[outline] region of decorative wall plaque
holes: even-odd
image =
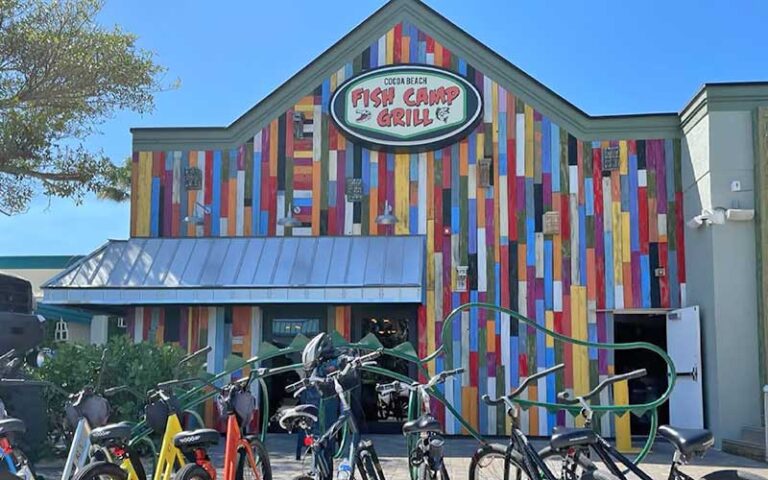
[[[602,150],[602,170],[607,171],[618,170],[620,166],[620,158],[619,147],[607,147]]]
[[[196,167],[190,167],[184,169],[184,185],[187,190],[201,190],[202,186],[202,173],[200,169]]]
[[[547,235],[552,235],[560,233],[560,216],[559,212],[555,211],[550,211],[543,214],[543,233]]]
[[[363,197],[363,187],[362,178],[346,178],[345,191],[347,201],[352,202],[361,202]]]

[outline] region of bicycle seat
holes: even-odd
[[[433,432],[442,433],[442,429],[440,423],[434,418],[428,415],[423,415],[416,419],[405,423],[402,428],[402,431],[404,435],[416,433],[422,433]]]
[[[701,455],[714,445],[714,439],[713,435],[710,431],[702,429],[685,429],[672,427],[668,425],[663,425],[658,430],[659,435],[671,442],[684,456]]]
[[[133,424],[125,421],[93,429],[90,434],[90,439],[93,444],[98,445],[113,443],[121,443],[126,441],[130,438]]]
[[[593,430],[586,428],[573,428],[555,427],[549,443],[553,449],[556,450],[566,449],[575,446],[584,446],[596,443],[597,441],[597,436]]]
[[[24,433],[26,430],[24,422],[22,420],[15,418],[7,418],[0,420],[0,436],[5,436],[11,433],[17,432],[20,433]]]
[[[178,449],[201,447],[218,444],[220,437],[219,431],[212,429],[198,429],[191,431],[186,431],[176,434],[173,438],[173,443]]]
[[[315,405],[308,404],[304,405],[299,405],[285,410],[278,416],[278,422],[282,428],[290,432],[291,432],[301,427],[302,422],[306,423],[306,428],[311,428],[318,419],[318,410]]]

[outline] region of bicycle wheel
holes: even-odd
[[[195,463],[190,463],[183,466],[174,476],[174,480],[212,480],[210,475],[204,468],[199,465]]]
[[[708,474],[701,477],[701,480],[766,480],[765,478],[759,475],[749,472],[738,470],[720,470]]]
[[[255,437],[248,438],[255,463],[255,465],[251,465],[246,451],[242,448],[238,453],[238,460],[236,474],[236,480],[272,480],[272,474],[270,461],[268,452],[262,443]]]
[[[310,475],[302,474],[302,475],[295,476],[292,480],[315,480]]]
[[[97,462],[92,462],[75,474],[72,480],[127,480],[128,476],[128,473],[117,465],[109,462],[99,461]]]
[[[469,469],[469,480],[504,480],[505,460],[507,447],[499,444],[489,444],[479,449],[472,458]],[[518,451],[512,451],[509,461],[509,480],[524,480],[528,478],[522,467],[522,459]]]
[[[445,459],[444,459],[439,472],[439,480],[450,480],[450,479],[445,463],[444,464]]]
[[[552,473],[559,478],[563,477],[565,465],[565,456],[559,451],[553,449],[549,445],[538,452],[538,454]],[[597,469],[590,459],[584,455],[579,455],[577,463],[570,466],[569,474],[571,479],[579,479],[585,471],[591,471]]]

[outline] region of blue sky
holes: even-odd
[[[762,0],[646,0],[633,2],[609,0],[431,0],[427,3],[494,50],[590,114],[609,114],[680,111],[704,82],[768,80],[768,52],[765,35],[768,3]],[[362,0],[211,1],[207,0],[107,0],[100,18],[107,25],[117,24],[139,36],[139,46],[155,52],[157,61],[168,68],[165,81],[181,80],[181,88],[157,94],[155,111],[143,116],[121,112],[101,125],[101,134],[87,139],[87,145],[119,160],[131,154],[130,126],[200,126],[229,124],[381,6],[384,1]],[[0,255],[88,253],[109,238],[128,237],[129,207],[88,198],[78,207],[70,200],[37,199],[26,214],[10,217],[0,216]]]

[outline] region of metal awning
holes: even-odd
[[[424,280],[425,241],[423,236],[349,237],[297,237],[135,238],[120,241],[112,240],[71,267],[62,272],[43,285],[44,302],[48,304],[71,305],[106,305],[268,303],[399,303],[422,302],[422,288]]]

